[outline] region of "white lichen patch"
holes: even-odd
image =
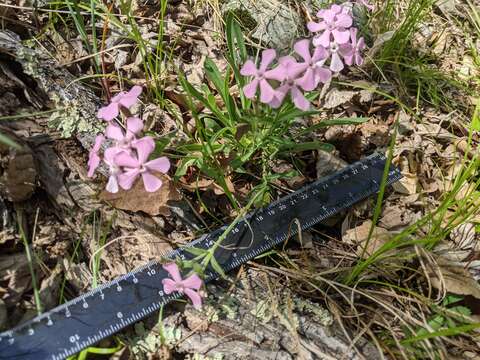
[[[160,348],[165,347],[170,349],[174,347],[176,343],[182,338],[182,332],[180,328],[172,326],[163,326],[159,330],[157,325],[153,330],[146,330],[142,321],[134,325],[134,328],[136,336],[128,340],[128,344],[131,351],[134,355],[136,359],[147,359],[151,358],[149,355],[157,354]]]
[[[263,323],[268,323],[274,316],[274,312],[272,311],[272,307],[269,300],[261,300],[256,304],[255,308],[250,311],[251,314],[256,317]]]
[[[82,115],[79,107],[75,100],[68,103],[63,102],[59,97],[52,95],[51,99],[59,110],[51,114],[49,121],[49,125],[55,128],[61,132],[62,137],[70,137],[76,133],[79,132],[95,133],[101,130],[100,125],[95,125],[90,121],[89,121]]]

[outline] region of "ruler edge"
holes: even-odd
[[[52,313],[57,313],[68,308],[70,306],[75,305],[85,299],[102,291],[103,289],[108,288],[152,266],[162,265],[159,261],[154,259],[145,264],[138,267],[125,274],[119,276],[114,279],[86,292],[67,302],[59,305],[48,311],[33,318],[6,331],[0,332],[0,339],[11,337],[14,333],[29,327],[32,323],[38,323],[45,319],[48,319]],[[272,202],[265,207],[254,211],[247,214],[244,219],[250,217],[255,211],[268,209],[276,206],[280,203],[313,187],[319,183],[327,182],[336,177],[360,165],[365,162],[375,160],[386,160],[386,157],[382,153],[376,152],[364,158],[343,168],[336,172],[325,176],[279,199]],[[228,224],[218,228],[207,234],[202,235],[193,241],[181,247],[171,251],[162,258],[168,258],[176,254],[183,249],[191,247],[202,241],[211,234],[227,227]],[[386,187],[397,181],[403,177],[399,169],[390,163],[390,171],[394,171],[394,175],[387,175]],[[167,301],[162,301],[152,304],[155,308],[149,315],[156,311],[162,306],[183,296],[179,293],[175,293],[168,297]],[[320,218],[312,225],[300,224],[301,231],[305,231],[309,228],[330,217],[346,209],[342,209],[322,219]],[[379,189],[358,198],[352,203],[357,203],[366,199],[380,190],[380,183]],[[290,238],[298,233],[298,228],[294,228],[289,232]],[[272,247],[275,247],[285,239],[272,243]],[[133,321],[122,328],[124,328],[134,323]],[[227,273],[236,267],[226,270]]]

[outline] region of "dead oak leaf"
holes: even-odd
[[[443,290],[454,294],[467,296],[470,295],[480,300],[480,285],[464,267],[460,264],[453,262],[441,257],[438,257],[436,265],[430,264],[429,274],[430,281],[433,287],[441,291]]]
[[[159,175],[163,182],[162,188],[155,192],[147,192],[144,187],[143,183],[141,179],[137,180],[132,188],[127,191],[120,189],[118,193],[110,193],[103,190],[99,197],[102,200],[107,202],[117,209],[125,210],[135,212],[142,211],[152,216],[161,215],[169,216],[170,212],[168,205],[168,201],[176,201],[181,200],[181,195],[178,191],[169,177]]]
[[[370,256],[373,254],[389,241],[391,235],[389,231],[379,226],[375,226],[370,238],[369,240],[370,230],[372,224],[372,220],[367,220],[362,224],[352,229],[347,230],[345,234],[342,236],[342,240],[348,244],[358,245],[357,252],[357,256]]]

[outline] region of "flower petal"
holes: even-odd
[[[344,65],[340,57],[337,53],[332,53],[330,68],[333,72],[339,72],[344,69]]]
[[[163,173],[167,173],[171,165],[169,159],[166,157],[161,157],[156,159],[155,159],[145,163],[145,166],[150,170],[151,170]]]
[[[326,24],[323,21],[318,23],[312,21],[307,23],[307,27],[310,32],[317,32],[322,31],[326,28]]]
[[[353,22],[352,17],[347,14],[343,13],[336,15],[335,25],[336,27],[343,28],[349,28],[352,26]]]
[[[284,99],[279,97],[277,91],[271,102],[268,103],[268,105],[274,109],[276,109],[280,107]]]
[[[123,106],[127,108],[129,108],[134,105],[138,101],[138,97],[139,97],[142,91],[142,87],[140,86],[135,86],[130,89],[130,91],[126,93],[122,96],[118,102]]]
[[[173,279],[174,281],[178,283],[182,281],[182,279],[178,265],[174,262],[169,262],[171,263],[163,264],[162,266],[164,270],[166,270]]]
[[[112,103],[104,107],[100,108],[97,114],[97,117],[106,121],[111,121],[116,117],[119,115],[119,108],[118,103],[112,102]]]
[[[343,44],[339,46],[338,50],[339,54],[343,56],[344,57],[349,56],[353,56],[354,52],[354,49],[352,45],[350,44]]]
[[[320,45],[326,48],[328,48],[330,44],[331,36],[331,31],[329,30],[325,30],[319,37],[315,38],[314,39],[314,45],[316,46]]]
[[[146,191],[149,192],[155,192],[160,189],[163,183],[161,180],[151,173],[147,171],[146,171],[142,173],[142,175],[143,183]]]
[[[310,103],[304,96],[298,87],[294,86],[291,90],[291,95],[294,103],[296,107],[304,111],[307,111],[310,107]]]
[[[130,154],[126,152],[119,152],[114,156],[113,160],[113,164],[119,167],[135,168],[139,168],[140,164],[138,160],[133,156]]]
[[[358,40],[357,45],[357,49],[358,51],[362,51],[366,48],[365,41],[363,37],[362,37]]]
[[[91,178],[92,176],[93,178],[96,169],[97,169],[99,165],[101,160],[97,152],[91,151],[90,151],[88,163],[88,171],[87,176]]]
[[[337,4],[333,4],[330,8],[330,11],[334,14],[338,14],[342,12],[343,8],[343,7]]]
[[[91,149],[95,152],[98,152],[100,149],[102,144],[105,139],[104,135],[100,134],[96,136],[93,148]]]
[[[244,94],[247,98],[252,99],[254,98],[256,94],[259,81],[260,80],[254,79],[250,82],[250,83],[244,86],[243,89]]]
[[[329,55],[328,51],[322,46],[316,46],[312,58],[313,61],[318,62],[318,61],[327,59]]]
[[[201,288],[203,282],[201,278],[196,274],[195,273],[189,276],[181,282],[184,287],[196,290],[200,289],[200,286]]]
[[[295,82],[306,91],[311,91],[315,89],[317,87],[318,83],[317,79],[315,75],[315,72],[310,66],[305,72],[304,76]]]
[[[108,125],[105,131],[105,135],[109,138],[118,141],[122,141],[125,137],[123,130],[117,125],[112,123]]]
[[[104,160],[110,167],[115,166],[115,156],[121,152],[126,152],[126,150],[118,147],[109,147],[111,148],[107,148],[104,153]]]
[[[136,149],[138,156],[138,160],[140,164],[144,164],[147,160],[150,155],[153,151],[155,147],[155,143],[152,137],[148,136],[143,137],[143,138],[136,140],[132,142],[132,147]]]
[[[271,86],[266,79],[260,81],[260,101],[264,103],[268,103],[272,100],[275,93],[274,89]]]
[[[285,79],[287,75],[285,66],[281,64],[280,64],[273,69],[266,72],[265,71],[264,77],[268,79],[279,81],[281,82],[281,81],[285,80]]]
[[[350,32],[347,30],[342,31],[337,29],[336,29],[332,31],[333,36],[335,40],[338,44],[343,44],[347,43],[350,39]]]
[[[356,53],[355,56],[355,64],[358,66],[362,66],[364,62],[364,60],[362,56],[361,57],[360,53]]]
[[[328,25],[329,24],[333,24],[337,14],[341,12],[341,9],[336,8],[340,6],[336,5],[332,5],[332,7],[331,8],[326,10],[322,13],[322,17]]]
[[[130,169],[118,175],[118,182],[121,188],[125,190],[127,190],[131,189],[135,181],[139,175],[140,173],[139,169]]]
[[[276,56],[276,51],[273,49],[267,49],[262,51],[262,57],[259,70],[262,72],[265,72],[269,65],[272,63]]]
[[[316,73],[317,79],[318,81],[324,84],[328,82],[332,77],[332,74],[330,70],[326,68],[322,67],[317,67],[316,69]]]
[[[117,193],[119,190],[118,181],[116,175],[113,175],[113,174],[109,176],[108,181],[106,186],[106,190],[111,193]]]
[[[247,60],[240,70],[240,74],[244,76],[252,76],[256,75],[257,71],[257,70],[256,66],[252,60]]]
[[[185,288],[185,294],[189,297],[192,302],[194,308],[198,310],[201,309],[202,304],[202,300],[200,295],[196,291],[187,288],[186,290]]]
[[[309,62],[311,59],[310,44],[310,40],[306,39],[298,41],[294,44],[294,49],[296,53],[302,57],[305,61],[305,62]]]
[[[126,119],[127,125],[126,127],[128,132],[132,132],[131,133],[136,135],[140,133],[143,129],[144,124],[142,120],[140,118],[136,117],[130,117]]]
[[[177,291],[176,287],[176,283],[174,280],[167,278],[162,280],[163,289],[164,293],[168,295],[172,293]]]

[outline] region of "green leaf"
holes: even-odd
[[[214,113],[215,116],[222,122],[224,126],[228,126],[228,119],[221,111],[216,104],[214,96],[210,93],[208,93],[206,98],[196,89],[191,85],[183,74],[179,72],[178,77],[179,81],[182,87],[187,94],[201,102],[202,104]],[[193,112],[197,112],[193,104],[189,104],[190,110]],[[207,91],[209,89],[203,89]]]
[[[218,92],[221,96],[224,102],[226,102],[227,101],[224,86],[224,79],[220,73],[219,69],[216,65],[211,59],[207,57],[204,64],[204,69],[207,79],[209,79],[213,84]]]
[[[222,278],[226,278],[226,275],[224,271],[221,267],[216,260],[214,256],[212,256],[211,260],[210,258],[210,263],[215,272],[217,272]]]
[[[235,79],[240,90],[245,86],[245,78],[240,73],[240,69],[247,59],[247,51],[241,29],[232,12],[229,12],[227,16],[226,25],[226,38],[228,50],[228,54],[226,57],[233,71]],[[240,91],[240,96],[242,108],[244,110],[251,108],[252,101],[244,96],[243,91]]]
[[[20,150],[22,147],[18,144],[12,140],[6,135],[0,132],[0,141],[8,146],[15,148]]]
[[[480,131],[480,98],[477,102],[477,104],[474,113],[471,126],[474,131]]]
[[[208,252],[209,251],[204,249],[192,247],[185,247],[184,249],[188,252],[196,256],[202,256]]]
[[[234,12],[229,12],[227,16],[226,25],[226,35],[227,45],[229,50],[229,54],[231,59],[235,63],[231,64],[238,67],[240,61],[242,63],[246,61],[247,57],[247,52],[242,32],[240,26],[234,17]]]
[[[197,159],[196,157],[186,157],[182,159],[180,164],[177,168],[175,175],[176,180],[177,179],[185,175],[187,171],[188,168],[196,163]]]

